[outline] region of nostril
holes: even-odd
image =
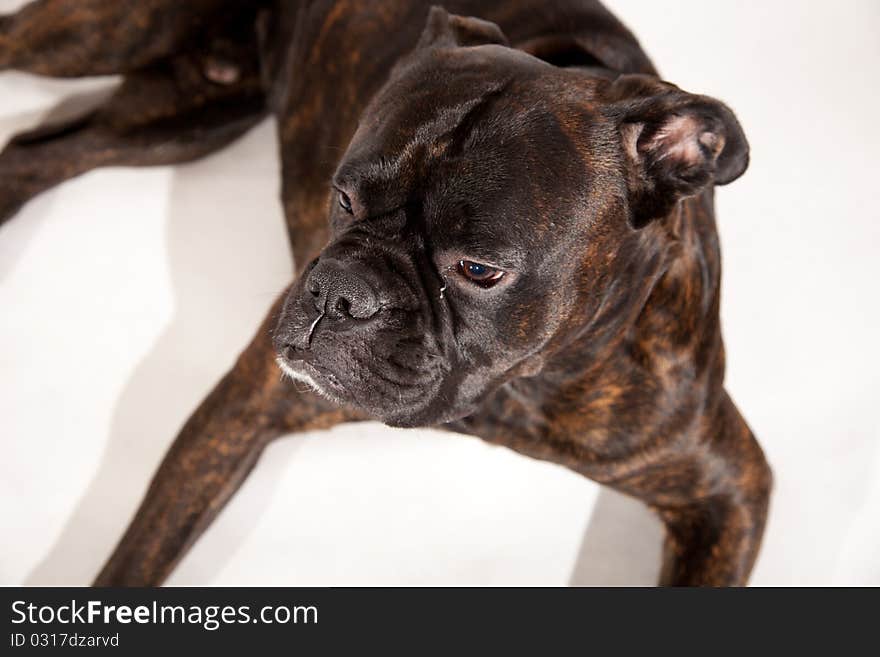
[[[284,349],[284,356],[289,360],[296,360],[296,347],[291,344],[287,344]]]
[[[325,314],[331,319],[350,320],[367,320],[377,313],[379,305],[376,294],[356,262],[345,265],[332,258],[320,260],[311,272],[305,286],[311,295],[313,303],[321,316]]]
[[[351,308],[351,304],[347,298],[341,297],[336,301],[334,306],[335,310],[340,314],[347,317],[352,317]]]

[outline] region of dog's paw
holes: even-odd
[[[14,189],[10,183],[0,180],[0,227],[17,214],[27,201],[28,197],[21,194],[18,190]]]
[[[24,204],[25,203],[13,203],[5,204],[1,198],[0,201],[0,228],[20,211]]]
[[[12,60],[12,39],[10,35],[11,29],[11,16],[7,15],[0,15],[0,70],[10,68]]]
[[[0,153],[0,227],[17,214],[22,207],[42,189],[42,180],[49,169],[44,162],[37,161],[25,150],[16,145],[17,135],[6,146]]]

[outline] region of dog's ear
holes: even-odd
[[[499,27],[494,23],[473,17],[465,17],[448,13],[444,8],[437,6],[432,6],[429,12],[426,26],[418,43],[418,48],[439,48],[461,46],[474,46],[492,44],[509,45],[508,40]]]
[[[724,185],[738,178],[748,167],[749,146],[739,123],[731,110],[721,102],[709,97],[690,94],[650,76],[636,75],[622,75],[610,85],[605,98],[618,127],[627,170],[632,222],[635,227],[642,227],[652,220],[666,216],[681,198],[697,194],[708,185]]]

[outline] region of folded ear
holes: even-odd
[[[508,40],[499,27],[494,23],[477,18],[460,16],[448,13],[444,8],[437,6],[432,6],[429,12],[427,23],[418,44],[418,48],[439,47],[472,46],[491,44],[509,45]]]
[[[618,123],[626,163],[631,204],[631,218],[634,226],[641,227],[653,220],[667,215],[681,198],[697,194],[708,185],[724,185],[738,178],[748,167],[749,147],[741,126],[731,110],[721,102],[709,97],[690,94],[650,76],[626,75],[619,77],[610,87],[606,98]]]

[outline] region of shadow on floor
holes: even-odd
[[[237,356],[292,273],[277,191],[278,170],[273,125],[267,121],[229,148],[198,163],[176,167],[167,212],[168,269],[176,311],[144,359],[137,365],[118,400],[100,465],[52,548],[26,579],[26,585],[82,585],[90,582],[112,550],[134,512],[157,465],[182,424]],[[201,554],[197,568],[207,582],[235,551],[236,541],[260,520],[258,512],[235,517],[236,531],[224,536],[225,551]],[[277,463],[261,474],[261,485],[249,488],[249,495],[271,495],[276,473],[282,472]],[[276,453],[287,459],[293,452],[287,448]],[[257,500],[248,508],[262,508]]]
[[[600,492],[589,523],[585,532],[569,582],[570,586],[655,586],[659,575],[663,529],[661,522],[647,507],[637,500],[603,487]]]

